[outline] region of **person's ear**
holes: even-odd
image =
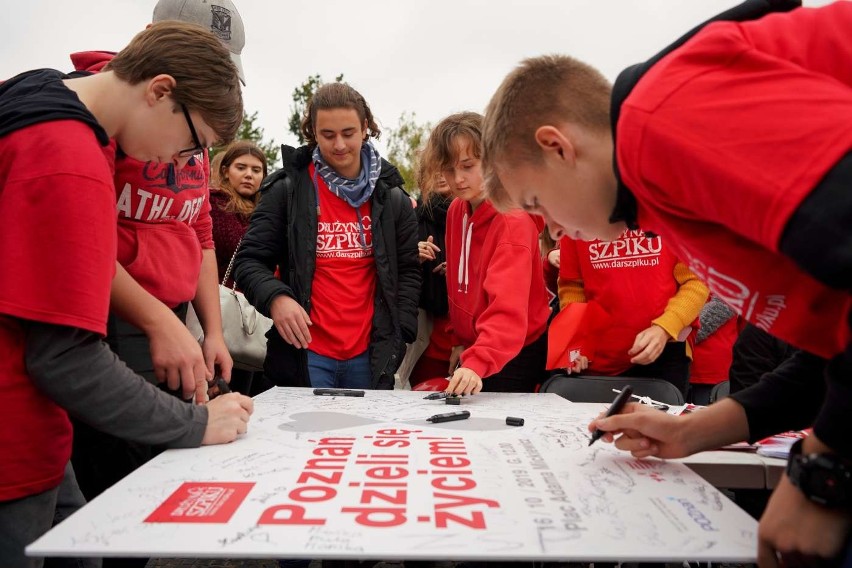
[[[554,157],[561,161],[574,162],[576,158],[576,154],[574,144],[566,134],[560,129],[551,125],[542,125],[535,132],[535,139],[540,148],[545,155]]]
[[[177,81],[171,75],[165,74],[160,74],[148,80],[146,87],[146,98],[150,104],[154,104],[172,96]]]

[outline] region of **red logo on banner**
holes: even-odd
[[[188,482],[182,484],[173,494],[145,519],[145,523],[227,523],[253,487],[255,483],[243,482]]]

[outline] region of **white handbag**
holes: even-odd
[[[274,325],[271,319],[260,314],[249,302],[241,292],[235,290],[235,286],[230,288],[225,285],[230,276],[236,255],[240,245],[240,241],[230,261],[223,280],[219,287],[219,297],[224,340],[236,368],[251,371],[262,371],[267,348],[266,332]],[[194,310],[190,304],[187,315],[186,325],[192,334],[201,342],[204,336],[200,323]]]

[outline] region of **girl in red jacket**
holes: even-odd
[[[538,240],[544,221],[519,210],[500,214],[485,197],[480,161],[482,116],[471,111],[448,116],[433,129],[423,158],[428,169],[444,176],[455,198],[447,214],[446,236],[447,282],[451,332],[455,341],[450,363],[448,393],[473,394],[481,391],[530,392],[546,377],[545,369],[547,340],[548,299],[543,276]]]

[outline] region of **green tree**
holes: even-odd
[[[300,145],[306,144],[306,141],[301,131],[301,122],[306,110],[308,103],[316,90],[325,83],[319,73],[310,76],[299,86],[294,90],[292,95],[293,103],[291,106],[291,114],[288,123],[289,131],[297,137]],[[343,74],[341,73],[335,78],[335,82],[343,82]]]
[[[244,112],[242,123],[236,137],[237,140],[249,140],[258,146],[264,153],[267,159],[268,169],[270,172],[274,170],[278,167],[278,157],[280,149],[272,138],[267,142],[264,138],[264,129],[257,125],[258,112],[255,112],[250,115]],[[222,151],[225,147],[216,147],[210,150],[210,159],[212,161],[216,154]]]
[[[418,155],[426,140],[431,129],[431,123],[417,124],[416,113],[412,112],[403,112],[399,119],[397,128],[389,129],[387,144],[388,152],[387,159],[398,168],[405,182],[405,186],[409,192],[416,196],[420,194],[417,180]]]

